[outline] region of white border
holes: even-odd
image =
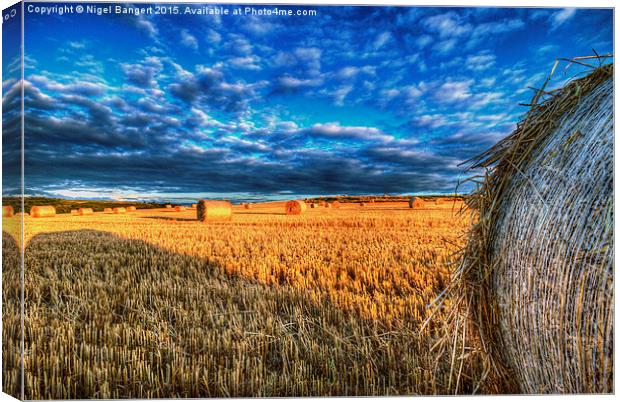
[[[571,0],[567,1],[553,0],[523,0],[519,1],[481,0],[476,1],[444,0],[386,0],[339,0],[333,1],[325,0],[303,1],[297,2],[293,1],[271,0],[266,1],[248,0],[239,1],[229,0],[211,1],[189,0],[182,1],[166,0],[151,1],[145,0],[135,0],[131,1],[113,1],[121,3],[200,3],[223,4],[285,4],[308,5],[358,5],[397,6],[447,6],[470,7],[555,7],[614,8],[614,55],[618,36],[616,29],[615,0]],[[505,401],[542,401],[548,399],[561,400],[566,402],[598,400],[609,401],[615,400],[615,395],[566,395],[532,396],[514,395],[516,396],[498,396]],[[363,398],[367,400],[388,401],[396,401],[405,399],[425,402],[438,397],[432,396],[423,396],[419,397],[373,397]],[[473,401],[489,400],[497,396],[460,396],[460,400]],[[618,352],[617,332],[616,330],[614,342],[615,347],[614,366],[617,361]],[[3,9],[17,3],[16,1],[0,0]],[[97,3],[98,1],[65,0],[64,3]],[[3,393],[0,396],[0,402],[11,401],[15,399]],[[354,402],[359,398],[340,397],[336,399],[345,402]],[[618,116],[618,93],[615,91],[615,105],[614,116]],[[310,398],[276,398],[285,401],[305,400]],[[618,322],[618,309],[614,309],[614,322]],[[614,389],[618,390],[618,376],[615,376]],[[245,399],[235,398],[221,400],[228,401],[242,401]],[[618,161],[614,157],[614,172],[617,171]],[[614,155],[617,155],[617,140],[614,144]],[[614,221],[614,233],[617,233],[618,223]],[[29,2],[54,2],[42,0],[30,0]],[[1,52],[0,53],[0,78],[2,75]],[[160,399],[160,401],[170,401],[178,402],[178,400],[166,399]],[[615,280],[615,295],[617,295],[618,284]],[[615,261],[615,267],[620,259],[616,254]],[[337,400],[330,397],[322,400]],[[0,28],[0,44],[2,39],[2,33]],[[0,184],[2,167],[0,163]],[[3,361],[0,356],[0,368]],[[0,156],[2,149],[0,144]],[[277,400],[275,398],[266,400]]]

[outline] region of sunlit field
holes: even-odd
[[[256,204],[250,209],[234,205],[232,219],[199,223],[194,209],[179,212],[163,209],[147,209],[121,215],[100,213],[83,217],[64,213],[50,218],[25,218],[26,259],[25,364],[26,399],[89,398],[429,394],[446,393],[448,369],[430,350],[439,328],[434,322],[421,333],[420,328],[432,308],[430,304],[447,284],[449,256],[461,246],[469,217],[458,213],[463,204],[447,200],[441,204],[428,203],[421,209],[410,209],[406,202],[342,203],[340,208],[309,208],[300,216],[285,216],[283,203]],[[13,382],[19,366],[15,353],[5,354],[5,381]],[[5,334],[18,332],[20,318],[5,311]],[[19,277],[5,268],[4,280],[15,283]],[[4,241],[4,255],[10,255],[10,242]],[[12,295],[4,291],[5,300]]]

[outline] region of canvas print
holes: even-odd
[[[2,391],[21,400],[515,394],[608,394],[614,392],[614,231],[613,8],[450,7],[367,5],[63,2],[22,1],[3,10],[2,76]]]

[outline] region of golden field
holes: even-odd
[[[25,398],[30,399],[150,397],[279,396],[433,394],[447,393],[448,368],[444,359],[429,352],[440,326],[431,324],[423,333],[419,329],[433,307],[429,305],[446,286],[449,257],[462,245],[469,223],[467,214],[457,214],[463,205],[459,202],[429,203],[423,209],[409,209],[406,202],[383,202],[364,205],[342,203],[340,208],[310,208],[301,216],[285,216],[283,202],[256,204],[250,209],[235,205],[231,221],[197,222],[195,210],[148,209],[120,215],[98,213],[82,216],[63,214],[48,218],[25,218]],[[4,378],[6,391],[17,392],[19,367],[19,276],[15,246],[6,233],[3,237],[4,266],[4,336],[15,340],[4,344]],[[19,218],[5,218],[5,231],[11,221]]]

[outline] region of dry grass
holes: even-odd
[[[447,392],[447,371],[429,350],[436,334],[433,325],[420,333],[420,326],[429,314],[429,305],[444,288],[448,272],[445,264],[451,252],[460,245],[467,222],[455,216],[451,205],[411,211],[404,202],[365,205],[342,203],[339,209],[314,208],[299,216],[285,216],[283,203],[255,204],[251,211],[236,205],[232,221],[197,222],[194,210],[171,215],[164,210],[141,210],[125,215],[96,214],[69,218],[69,214],[47,219],[26,218],[26,399],[77,398],[354,395],[439,394]],[[5,345],[5,381],[13,381],[16,361]],[[15,330],[11,317],[15,310],[5,310],[5,332]]]

